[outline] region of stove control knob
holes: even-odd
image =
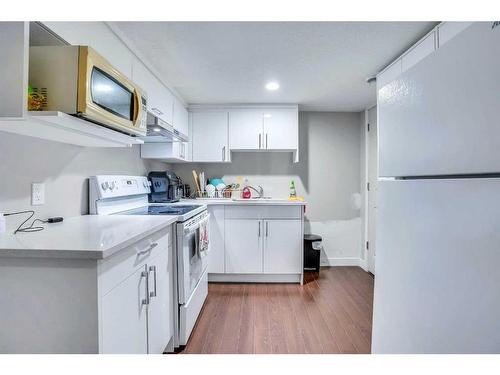
[[[108,182],[105,182],[101,183],[101,186],[104,191],[108,189]]]
[[[111,181],[110,190],[114,190],[116,186],[115,182],[113,181],[112,183]]]
[[[146,187],[148,187],[148,184],[146,180],[143,181],[143,186]]]

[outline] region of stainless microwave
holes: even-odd
[[[41,109],[48,111],[59,111],[78,116],[128,134],[145,136],[147,126],[147,96],[140,88],[116,69],[105,59],[90,47],[84,46],[39,46],[30,48],[29,71],[29,84],[39,92],[44,92],[46,96],[46,103]]]

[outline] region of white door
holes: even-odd
[[[241,150],[256,150],[264,148],[263,145],[263,112],[259,109],[242,109],[240,110],[231,110],[229,113],[229,133],[230,149]]]
[[[500,172],[500,125],[498,127],[500,95],[499,87],[500,73],[498,66],[500,55],[500,30],[491,28],[491,23],[483,22],[475,22],[440,48],[384,87],[378,93],[379,129],[379,168],[380,176],[392,177],[399,176],[460,175],[466,174],[495,173]]]
[[[228,136],[228,111],[222,111],[220,112],[214,111],[208,112],[192,112],[192,136],[193,162],[222,162],[229,161]]]
[[[170,339],[173,335],[172,296],[172,263],[171,259],[172,249],[170,248],[161,251],[159,254],[148,262],[149,284],[150,301],[148,307],[148,330],[149,354],[162,354],[164,351]]]
[[[109,354],[146,354],[148,349],[147,338],[147,308],[143,301],[147,300],[146,265],[136,271],[108,293],[102,297],[101,306],[102,307],[101,316],[102,348],[99,352]]]
[[[376,214],[377,204],[378,172],[378,153],[377,130],[377,108],[373,106],[368,112],[368,117],[369,131],[367,132],[368,142],[368,184],[367,186],[368,212],[367,231],[368,235],[366,247],[367,251],[368,270],[375,275],[376,244]]]
[[[468,179],[437,179],[394,181],[379,181],[377,274],[375,280],[372,348],[374,353],[500,353],[500,273],[497,268],[500,263],[500,198],[500,178],[472,178]]]
[[[271,109],[263,111],[264,130],[263,148],[271,150],[296,150],[298,145],[298,113],[297,109],[290,109]]]
[[[302,220],[264,220],[264,258],[263,265],[264,273],[283,274],[301,273],[302,261]]]
[[[225,219],[225,206],[216,206],[210,205],[208,209],[210,214],[210,246],[208,272],[211,273],[224,273],[225,271],[224,265],[225,261],[225,246],[224,241]]]
[[[225,226],[225,238],[226,242],[225,251],[225,269],[226,273],[262,273],[262,247],[263,221],[259,220],[231,219],[226,221]]]

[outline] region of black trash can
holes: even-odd
[[[320,263],[321,247],[316,243],[313,249],[313,243],[320,242],[320,246],[321,245],[322,237],[318,235],[310,234],[304,234],[304,271],[314,271],[319,272],[320,268]]]

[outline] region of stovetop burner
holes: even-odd
[[[134,209],[121,212],[118,214],[125,215],[183,215],[187,213],[200,207],[201,206],[195,205],[159,205],[157,206],[146,206]]]

